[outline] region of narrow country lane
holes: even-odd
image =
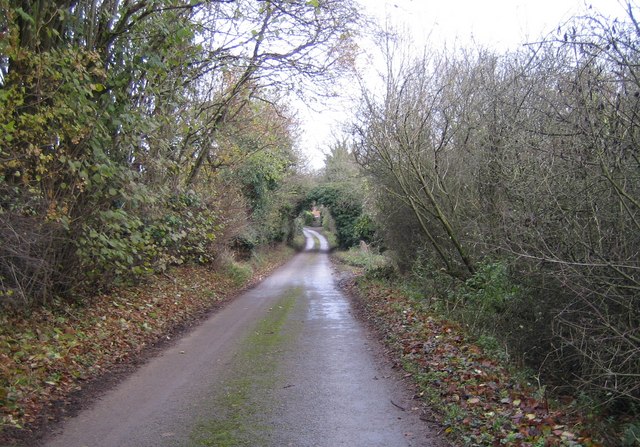
[[[255,288],[240,296],[105,395],[89,408],[67,422],[43,444],[50,446],[78,447],[125,446],[292,446],[361,447],[439,446],[443,444],[429,433],[414,407],[406,388],[381,357],[378,344],[352,316],[349,303],[336,287],[327,253],[328,243],[324,237],[312,229],[304,229],[308,248]]]

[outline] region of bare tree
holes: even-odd
[[[463,117],[469,102],[462,82],[465,68],[463,63],[435,52],[413,62],[402,62],[397,72],[393,64],[393,53],[387,53],[389,66],[384,80],[386,87],[385,96],[378,101],[372,93],[364,92],[360,121],[353,129],[357,141],[355,154],[359,162],[375,176],[377,185],[411,210],[423,237],[435,252],[438,260],[451,274],[463,277],[474,273],[474,262],[469,249],[463,241],[462,233],[464,226],[461,216],[458,176],[465,169],[458,157],[464,157],[457,143],[465,139]]]

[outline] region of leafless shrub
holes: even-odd
[[[62,236],[61,229],[54,224],[43,222],[38,219],[22,216],[9,212],[2,212],[0,216],[0,296],[2,305],[16,305],[20,307],[28,308],[35,303],[45,303],[51,299],[54,292],[54,287],[60,274],[61,265],[57,264],[59,256],[60,240]]]
[[[354,127],[359,159],[373,176],[385,210],[393,203],[412,224],[386,227],[399,240],[406,236],[399,231],[410,226],[420,231],[423,250],[417,250],[431,262],[453,273],[462,265],[467,267],[462,279],[474,276],[482,259],[500,258],[511,266],[511,280],[520,283],[548,319],[536,321],[539,338],[548,340],[546,359],[555,356],[562,376],[569,371],[574,385],[603,397],[603,402],[640,403],[640,163],[640,27],[635,17],[638,8],[628,3],[627,20],[610,20],[595,13],[573,20],[553,35],[520,51],[499,55],[482,50],[462,51],[454,55],[428,54],[414,64],[405,64],[387,74],[385,95],[365,94],[359,123]],[[518,333],[516,326],[507,337]]]

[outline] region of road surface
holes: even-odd
[[[216,446],[374,447],[429,446],[442,445],[420,420],[409,392],[382,357],[377,343],[352,315],[348,301],[336,287],[327,252],[328,244],[324,237],[312,229],[305,229],[307,248],[255,288],[238,297],[187,335],[146,364],[78,415],[66,421],[43,444],[47,446],[73,447]]]

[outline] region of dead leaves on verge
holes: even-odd
[[[512,378],[508,370],[497,361],[484,355],[482,350],[468,341],[463,331],[455,324],[440,319],[420,307],[420,303],[403,296],[400,292],[378,282],[360,280],[349,282],[346,286],[356,295],[368,318],[384,331],[387,339],[398,354],[401,364],[413,377],[420,387],[419,395],[424,396],[428,405],[439,414],[443,431],[465,446],[578,446],[591,447],[600,446],[585,431],[579,416],[549,406],[543,392]]]
[[[51,409],[72,392],[81,388],[86,381],[97,378],[116,366],[132,360],[148,346],[157,342],[177,328],[183,326],[235,293],[246,284],[238,284],[233,275],[204,266],[184,266],[153,277],[143,285],[114,291],[110,294],[97,297],[84,307],[63,305],[50,309],[40,309],[28,316],[0,315],[0,443],[11,441],[6,429],[32,428],[42,415],[53,414]],[[290,256],[291,252],[284,247],[271,253],[268,261],[255,268],[254,281],[259,279]]]

